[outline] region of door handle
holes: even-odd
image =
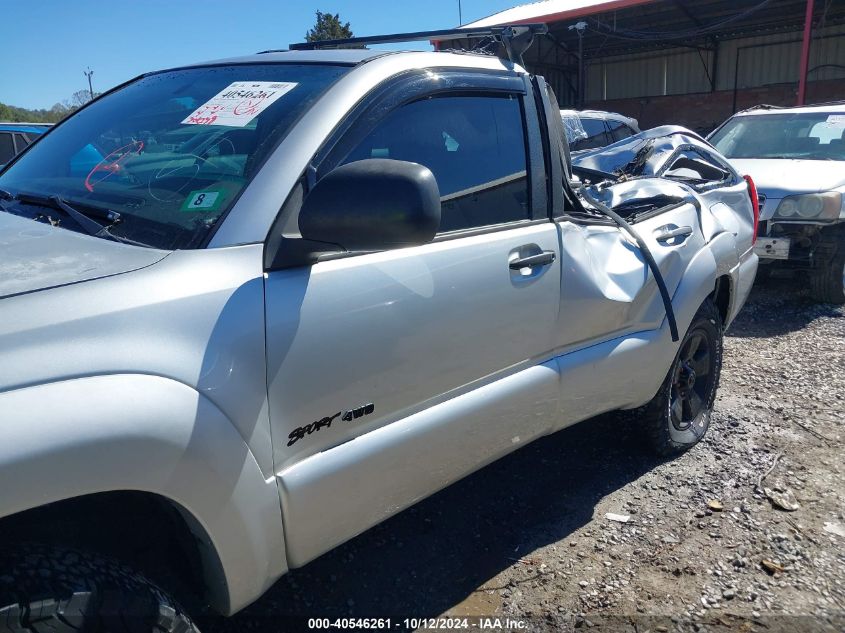
[[[694,232],[691,226],[684,226],[669,230],[659,233],[656,237],[657,242],[666,242],[675,238],[686,238]]]
[[[555,261],[557,255],[552,251],[544,251],[538,254],[516,259],[509,262],[509,268],[512,270],[519,270],[527,267],[530,268],[549,265]]]

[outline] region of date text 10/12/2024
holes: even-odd
[[[333,629],[356,630],[386,630],[393,629],[430,631],[451,630],[514,631],[525,630],[528,624],[526,620],[504,617],[488,617],[477,616],[473,617],[405,618],[401,619],[383,618],[308,618],[308,630]]]

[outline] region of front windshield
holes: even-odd
[[[300,116],[329,85],[348,70],[348,66],[265,64],[218,66],[177,70],[145,76],[89,105],[57,127],[0,174],[0,189],[16,197],[1,204],[3,210],[79,231],[74,221],[37,203],[54,195],[91,217],[120,217],[107,231],[116,237],[164,249],[194,248],[202,244],[209,231],[253,177],[265,159]]]
[[[820,113],[786,113],[737,116],[730,120],[708,140],[727,158],[793,159],[845,161],[845,113]]]

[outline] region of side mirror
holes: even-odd
[[[387,159],[366,159],[340,166],[319,180],[304,200],[299,216],[299,227],[302,237],[306,240],[334,245],[346,251],[380,251],[428,243],[433,239],[440,225],[441,209],[439,190],[434,176],[428,168],[416,163]]]

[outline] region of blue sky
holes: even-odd
[[[82,71],[91,66],[95,91],[101,92],[146,71],[277,48],[302,40],[306,31],[314,24],[314,11],[338,13],[344,21],[349,21],[356,35],[449,28],[458,24],[458,0],[287,0],[0,0],[4,21],[3,52],[0,56],[0,102],[27,108],[48,108],[88,85]],[[524,2],[520,0],[461,0],[464,24]]]

